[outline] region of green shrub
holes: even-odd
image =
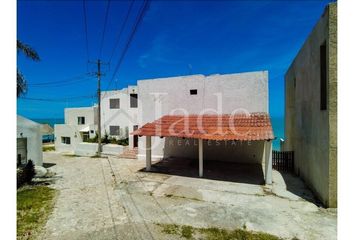
[[[33,162],[31,161],[33,160],[29,160],[25,167],[24,168],[17,171],[17,188],[21,187],[22,185],[30,183],[35,175],[35,171]]]
[[[98,141],[98,134],[96,131],[96,134],[94,138],[90,138],[85,141],[86,142],[93,143],[97,143]]]
[[[129,145],[129,140],[130,139],[127,138],[123,139],[117,140],[117,144],[120,145],[126,146]]]
[[[107,133],[106,131],[104,135],[101,139],[101,143],[106,144],[110,144],[108,143],[121,145],[125,146],[129,145],[129,138],[121,139],[119,139],[119,140],[114,137],[110,137]],[[94,143],[98,143],[98,135],[97,132],[94,138],[87,139],[85,142]]]
[[[110,143],[109,137],[106,131],[105,132],[105,133],[103,137],[102,139],[101,137],[101,142],[106,144]]]

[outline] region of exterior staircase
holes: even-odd
[[[137,159],[138,149],[139,148],[134,148],[132,149],[126,148],[122,154],[118,155],[119,158],[135,159]]]

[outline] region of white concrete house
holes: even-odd
[[[65,124],[57,124],[54,126],[55,138],[55,147],[56,151],[61,152],[65,152],[74,153],[79,143],[81,143],[90,138],[95,137],[97,129],[98,113],[97,105],[92,107],[70,108],[64,109]]]
[[[101,126],[102,136],[106,133],[111,137],[119,139],[124,139],[129,138],[129,148],[137,147],[138,142],[138,138],[129,134],[138,128],[138,110],[139,106],[138,101],[138,90],[137,86],[129,86],[121,90],[109,91],[103,91],[101,94]]]
[[[232,74],[203,76],[205,75],[196,75],[165,78],[144,80],[138,81],[139,96],[141,107],[139,107],[139,113],[141,120],[139,127],[149,122],[151,122],[165,115],[202,114],[230,114],[236,111],[248,113],[255,112],[269,113],[268,94],[268,71],[260,71],[258,72],[251,72]],[[196,149],[187,149],[194,147],[183,144],[178,147],[177,144],[169,144],[170,147],[165,146],[165,141],[158,138],[152,138],[152,144],[155,145],[154,141],[156,140],[160,143],[152,149],[152,159],[158,159],[173,156],[192,158]],[[261,161],[263,143],[259,143],[259,147],[252,149],[252,153],[244,157],[239,159],[239,161]],[[145,159],[145,152],[143,147],[139,149],[138,159]],[[139,138],[139,146],[145,146],[145,142],[144,138]],[[168,139],[168,141],[174,141],[177,139]],[[252,157],[255,153],[256,157]],[[227,152],[222,153],[227,154]]]
[[[265,183],[272,184],[272,168],[271,143],[274,137],[269,116],[268,71],[259,71],[233,74],[205,76],[201,75],[195,75],[145,80],[138,81],[139,101],[139,129],[132,134],[136,136],[147,136],[139,138],[139,144],[138,159],[146,160],[146,169],[150,170],[151,160],[159,160],[163,158],[174,158],[199,159],[199,176],[203,176],[203,160],[209,160],[261,164],[265,163]],[[228,123],[229,117],[234,114],[245,114],[249,116],[241,127],[249,127],[250,131],[245,133],[247,137],[232,135],[225,136],[221,135],[210,136],[198,131],[195,120],[196,116],[203,115],[212,119],[212,127],[217,126],[218,117],[225,119],[222,124]],[[194,126],[184,129],[188,131],[197,131],[197,135],[184,132],[182,122],[193,122]],[[244,121],[241,115],[240,121]],[[229,131],[228,127],[224,129]]]
[[[43,164],[42,145],[42,141],[41,124],[35,122],[23,117],[18,115],[17,118],[17,165],[26,164],[28,160],[32,160],[34,164],[38,166],[42,166]]]

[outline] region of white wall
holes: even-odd
[[[54,128],[55,134],[55,150],[59,152],[75,153],[74,152],[75,150],[77,145],[82,142],[82,139],[78,129],[77,126],[73,125],[61,124],[55,124]],[[61,138],[64,137],[70,137],[71,144],[63,144]]]
[[[183,111],[172,111],[178,109],[183,108],[187,114],[198,114],[204,111],[209,114],[225,114],[234,112],[235,110],[251,112],[269,112],[268,99],[268,71],[259,71],[257,72],[251,72],[232,74],[204,76],[205,75],[197,75],[145,80],[138,81],[139,99],[139,117],[139,126],[155,120],[164,115],[171,114],[183,114]],[[153,158],[166,157],[178,155],[184,157],[197,158],[197,152],[179,148],[177,145],[165,145],[165,140],[158,137],[152,137],[152,144],[153,148],[152,152]],[[243,157],[251,158],[256,155],[257,161],[261,161],[262,155],[257,153],[263,152],[263,144],[258,144],[257,147],[238,150],[239,153],[243,152]],[[139,137],[139,150],[138,159],[145,159],[145,137]],[[233,155],[235,159],[241,159],[241,156],[235,156],[233,147],[228,150],[220,150],[220,153],[225,153],[225,151]],[[197,89],[197,95],[190,95],[190,89]],[[215,154],[215,157],[224,160],[220,154]],[[216,147],[212,149],[218,151]]]
[[[97,111],[98,111],[97,106],[93,106],[95,107],[91,107],[71,108],[65,108],[64,110],[65,124],[73,125],[77,125],[83,127],[88,125],[97,124],[97,116],[98,118]],[[78,125],[78,117],[85,117],[85,124],[83,125]]]
[[[98,145],[97,143],[90,143],[82,142],[78,144],[77,145],[74,151],[75,155],[80,156],[93,156],[97,155]]]
[[[43,163],[42,144],[41,125],[37,123],[25,118],[21,116],[17,116],[17,138],[27,138],[27,160],[32,160],[35,165],[43,166]]]
[[[77,145],[83,141],[80,130],[87,129],[89,130],[89,137],[94,138],[97,130],[98,113],[98,109],[96,105],[92,107],[68,108],[64,108],[65,124],[55,124],[54,128],[55,140],[55,147],[56,151],[61,152],[74,153]],[[62,143],[61,138],[63,137],[70,137],[71,143],[67,144]],[[78,117],[85,117],[85,124],[78,124]],[[93,132],[90,131],[93,130]]]
[[[108,154],[117,155],[122,154],[126,147],[121,145],[113,144],[106,144],[102,146],[102,151],[104,154]]]
[[[125,138],[129,137],[129,143],[131,149],[133,146],[133,136],[129,135],[133,130],[133,126],[137,125],[138,119],[138,108],[130,108],[130,94],[134,93],[138,94],[138,100],[139,96],[137,86],[130,86],[121,90],[109,91],[102,92],[101,97],[101,126],[102,136],[106,131],[109,135],[110,131],[109,126],[119,126],[121,134],[118,138]],[[120,109],[110,109],[110,99],[114,98],[120,98]]]

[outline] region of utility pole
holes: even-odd
[[[97,94],[98,112],[98,129],[97,133],[98,137],[98,144],[97,155],[100,156],[102,151],[101,132],[101,78],[104,74],[101,73],[101,65],[107,65],[107,63],[102,63],[100,59],[96,60],[98,61],[90,62],[89,60],[89,63],[93,63],[93,64],[97,65],[97,72],[95,73],[97,77]]]
[[[102,149],[101,142],[101,85],[101,62],[99,58],[97,61],[98,72],[97,70],[97,77],[98,83],[97,88],[98,112],[98,148],[97,155],[100,156],[101,156]]]

